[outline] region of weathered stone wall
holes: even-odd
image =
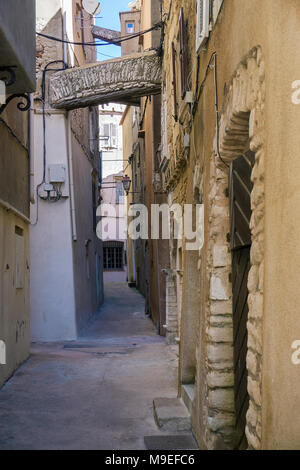
[[[176,283],[176,275],[174,271],[169,269],[164,272],[167,277],[166,286],[166,334],[167,344],[175,344],[178,336],[178,329],[177,306]]]
[[[228,163],[246,151],[250,141],[250,148],[255,154],[255,163],[251,178],[254,184],[251,199],[252,216],[251,221],[252,244],[251,251],[251,267],[248,280],[249,297],[247,366],[248,372],[248,390],[250,397],[250,404],[248,412],[246,433],[249,446],[256,449],[260,448],[261,434],[261,384],[263,289],[264,263],[264,151],[264,63],[260,47],[253,49],[239,66],[230,85],[221,119],[220,130],[220,146],[222,158]],[[218,434],[222,435],[225,443],[234,442],[234,397],[232,306],[232,290],[230,281],[231,259],[229,243],[226,235],[229,233],[229,201],[227,196],[228,180],[228,171],[217,155],[217,145],[215,139],[215,149],[211,159],[209,227],[209,264],[210,290],[207,315],[208,321],[207,327],[208,331],[207,365],[208,425],[207,441],[213,446]]]

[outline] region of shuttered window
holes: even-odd
[[[180,58],[181,80],[181,93],[182,99],[183,99],[187,90],[187,71],[186,48],[186,34],[184,14],[184,8],[182,7],[180,11],[179,20],[179,31],[180,53]]]
[[[103,147],[117,148],[118,146],[118,128],[116,124],[112,123],[107,123],[103,124],[103,134],[102,132]]]
[[[121,204],[123,201],[124,194],[124,190],[122,182],[117,181],[116,184],[116,204]]]
[[[174,42],[172,42],[172,66],[173,82],[172,80],[173,89],[174,109],[174,118],[176,122],[178,118],[177,107],[177,86],[176,79],[177,81],[176,72],[176,52]]]

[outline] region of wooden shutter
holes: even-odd
[[[251,181],[251,172],[255,160],[255,156],[253,152],[249,151],[234,161],[231,167],[230,183],[231,203],[230,201],[231,223],[231,249],[235,249],[241,247],[251,245],[250,219],[251,215],[251,209],[250,196],[253,185]]]
[[[183,99],[187,90],[187,72],[186,49],[186,36],[185,27],[184,12],[184,8],[182,7],[180,11],[179,20],[179,32],[180,52],[180,56],[181,78],[181,93],[182,99]]]
[[[109,124],[104,124],[103,127],[103,133],[104,133],[103,137],[109,137],[110,135],[110,129]]]
[[[172,63],[173,79],[172,86],[173,84],[173,89],[174,109],[174,118],[176,122],[178,118],[177,107],[177,86],[176,79],[177,81],[176,72],[176,52],[174,42],[172,42]]]
[[[235,392],[236,432],[236,440],[235,447],[239,449],[247,449],[247,442],[245,434],[246,418],[246,414],[249,404],[249,398],[247,390],[247,370],[246,363],[247,349],[248,291],[247,284],[250,265],[251,232],[250,228],[251,208],[251,192],[253,185],[251,181],[251,173],[255,158],[254,153],[250,151],[234,160],[231,166],[230,183],[230,211],[231,233],[232,267],[233,323],[234,362]]]

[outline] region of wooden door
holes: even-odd
[[[251,173],[255,158],[254,153],[249,151],[232,162],[230,176],[230,207],[231,229],[232,273],[233,305],[234,361],[235,385],[235,403],[237,436],[236,443],[236,447],[240,449],[247,448],[247,441],[245,436],[246,414],[249,404],[249,398],[247,390],[247,372],[246,365],[247,343],[248,295],[247,283],[250,266],[250,258],[251,236],[250,226],[251,210],[250,195],[252,190]]]

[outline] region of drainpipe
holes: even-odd
[[[67,112],[67,149],[68,157],[69,177],[70,199],[71,212],[72,228],[72,237],[73,241],[77,241],[76,217],[75,205],[74,190],[74,186],[73,165],[72,142],[71,116],[70,112]]]
[[[65,7],[64,0],[62,0],[62,28],[63,40],[67,40],[67,32],[66,15],[67,15]],[[68,56],[67,51],[68,53],[67,45],[66,41],[64,44],[63,42],[63,58],[65,65],[67,62]]]
[[[72,230],[72,237],[73,241],[77,241],[76,215],[75,205],[74,188],[73,164],[72,141],[71,116],[70,112],[67,112],[66,120],[67,134],[67,149],[68,159],[69,179],[70,201],[71,212]],[[66,14],[64,0],[62,0],[62,20],[63,38],[67,40],[66,28],[67,30],[66,19]],[[67,45],[65,42],[63,45],[63,60],[66,65],[67,62]]]
[[[33,94],[30,94],[30,99],[31,103],[29,113],[29,154],[30,184],[30,202],[35,205],[35,200],[34,179],[34,115],[33,98]]]

